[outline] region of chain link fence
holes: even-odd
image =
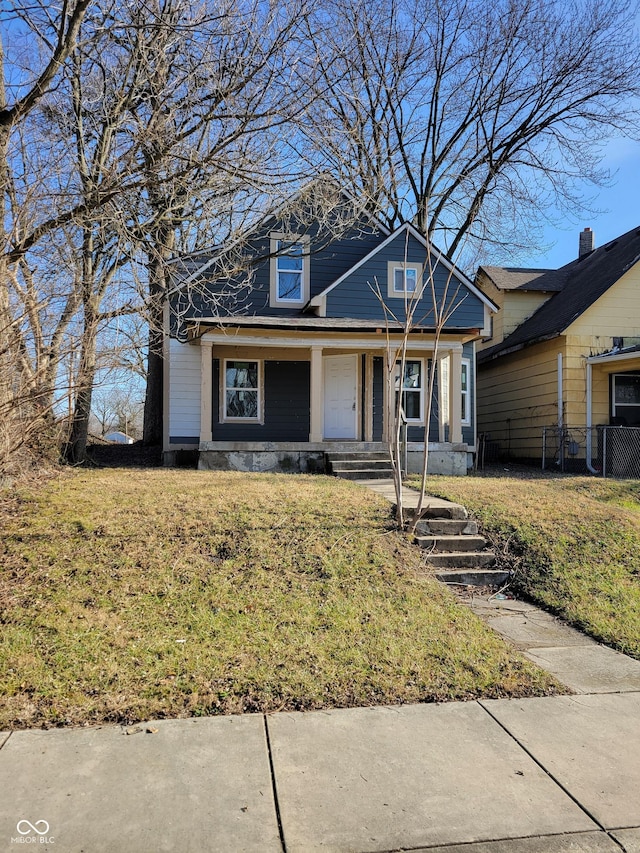
[[[629,427],[600,425],[593,427],[560,427],[555,425],[543,427],[542,444],[542,470],[557,470],[570,473],[593,473],[604,477],[625,478],[640,478],[640,427]]]

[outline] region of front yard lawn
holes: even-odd
[[[575,625],[596,638],[630,655],[640,658],[640,480],[621,481],[564,475],[546,476],[529,471],[514,472],[506,465],[507,470],[498,469],[492,476],[469,476],[465,478],[429,477],[428,493],[462,503],[480,520],[483,528],[495,541],[497,549],[504,548],[507,559],[516,567],[515,588],[558,613]],[[417,489],[420,480],[413,476],[409,482]]]
[[[557,688],[551,678],[518,655],[425,572],[418,549],[392,530],[390,505],[362,487],[331,478],[184,471],[115,469],[65,472],[41,487],[0,493],[0,602],[2,626],[0,645],[0,728],[133,721],[152,718],[506,696],[543,695]]]

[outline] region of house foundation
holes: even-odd
[[[327,442],[307,443],[285,442],[202,442],[199,447],[197,466],[199,470],[224,471],[230,470],[252,472],[323,474],[327,472],[327,454],[333,452],[385,452],[389,449],[384,442]],[[429,445],[428,473],[453,476],[465,476],[472,460],[471,449],[465,444],[455,444],[434,442]],[[407,447],[407,466],[409,473],[420,473],[422,469],[423,444],[410,442]],[[169,452],[164,457],[165,466],[176,465],[175,453]]]

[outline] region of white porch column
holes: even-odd
[[[438,420],[438,441],[443,444],[446,440],[446,428],[449,422],[449,376],[450,364],[449,355],[439,352],[437,362],[437,398]]]
[[[322,358],[323,348],[320,346],[311,346],[310,377],[310,430],[309,441],[313,443],[323,441],[323,420],[324,404],[323,381]]]
[[[449,441],[452,443],[462,443],[461,415],[461,396],[462,392],[461,381],[461,375],[462,353],[460,349],[452,349],[450,353],[449,370]]]
[[[201,363],[200,415],[200,442],[208,442],[212,441],[212,377],[213,373],[212,368],[212,343],[200,339]]]

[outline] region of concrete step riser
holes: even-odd
[[[391,473],[374,469],[359,470],[355,469],[345,470],[338,470],[334,469],[333,474],[338,477],[351,480],[372,479],[383,479],[391,476]]]
[[[333,470],[339,469],[342,470],[347,470],[351,468],[360,469],[364,468],[377,469],[388,471],[392,470],[388,459],[372,460],[364,459],[362,460],[337,460],[330,463]]]
[[[472,586],[500,586],[507,582],[509,578],[509,572],[501,570],[484,570],[462,569],[460,570],[438,571],[435,576],[441,581],[445,583]]]
[[[416,530],[417,534],[426,536],[431,535],[443,535],[447,536],[466,535],[478,535],[478,527],[477,522],[469,520],[433,519],[419,521]]]
[[[414,541],[423,549],[429,549],[436,553],[441,552],[457,552],[480,551],[486,547],[486,541],[483,537],[476,535],[467,535],[449,536],[438,535],[434,536],[416,536]]]
[[[458,552],[436,553],[429,554],[427,559],[430,566],[445,569],[455,569],[482,568],[490,566],[495,562],[495,555],[490,552],[483,552],[472,551],[468,552]]]
[[[388,463],[389,459],[389,453],[380,453],[376,452],[366,453],[327,453],[326,456],[329,462],[339,462],[348,461],[354,459],[361,459],[372,460],[381,459]]]

